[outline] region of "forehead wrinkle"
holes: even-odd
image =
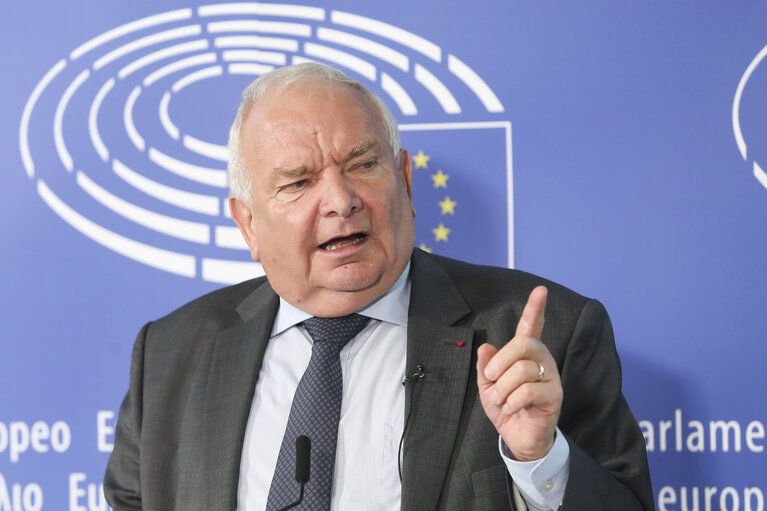
[[[264,144],[268,146],[279,146],[278,153],[275,157],[274,165],[271,170],[271,177],[295,178],[303,176],[310,172],[311,165],[301,162],[304,158],[298,159],[299,155],[304,154],[307,148],[316,144],[312,139],[316,137],[316,133],[312,133],[309,137],[299,132],[296,128],[299,124],[291,120],[279,119],[275,121],[267,121],[262,124],[263,136],[255,145]]]
[[[333,156],[335,141],[339,126],[333,125],[313,125],[295,119],[295,112],[291,111],[284,115],[275,115],[272,109],[274,104],[282,104],[288,91],[281,91],[261,110],[252,109],[249,121],[254,122],[252,114],[258,114],[261,134],[252,141],[257,156],[259,147],[263,144],[273,144],[283,148],[277,161],[273,161],[269,172],[272,179],[291,179],[305,176],[314,171],[315,164],[319,169],[330,163],[342,164],[367,153],[381,144],[378,136],[368,132],[370,117],[369,107],[355,97],[351,109],[361,111],[358,121],[365,125],[361,134],[364,139],[346,151],[341,147],[337,148],[337,156]],[[294,161],[302,154],[312,160],[319,158],[319,161],[313,163]],[[319,96],[311,89],[303,100],[309,102],[308,97]],[[293,150],[285,151],[290,146]],[[287,161],[280,162],[283,158]],[[308,155],[303,153],[309,151]]]

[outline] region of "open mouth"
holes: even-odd
[[[327,242],[318,246],[320,248],[327,251],[331,251],[343,248],[360,243],[368,236],[363,233],[357,233],[349,236],[336,238],[332,239]]]

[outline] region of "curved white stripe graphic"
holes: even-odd
[[[220,225],[215,227],[215,244],[220,247],[225,248],[241,249],[248,250],[248,247],[244,240],[240,231],[237,227],[221,226]]]
[[[732,120],[734,135],[742,156],[745,161],[747,158],[747,150],[745,141],[742,135],[739,119],[739,113],[741,97],[746,84],[754,70],[767,55],[767,46],[765,46],[750,63],[740,80],[734,97],[732,109]]]
[[[282,66],[286,64],[287,59],[285,54],[276,52],[252,50],[227,50],[222,52],[222,56],[223,60],[228,62],[235,61],[247,61],[260,62]]]
[[[190,18],[193,14],[192,9],[187,8],[168,12],[143,18],[120,26],[103,33],[81,45],[70,53],[70,58],[74,61],[85,53],[105,43],[132,32],[153,26],[171,22],[178,21]]]
[[[31,178],[34,176],[34,165],[29,148],[29,143],[28,134],[30,118],[34,107],[36,103],[43,91],[49,84],[66,66],[66,61],[63,59],[57,62],[43,77],[34,88],[27,101],[22,115],[19,130],[19,141],[21,154],[24,167],[28,177]]]
[[[113,163],[113,170],[117,175],[140,191],[159,200],[178,207],[184,209],[213,216],[219,216],[219,202],[216,197],[193,193],[180,190],[162,184],[147,178],[141,175],[129,168],[118,160],[114,158]]]
[[[297,52],[299,48],[299,44],[297,40],[271,37],[257,36],[222,36],[214,38],[214,46],[217,48],[246,47],[280,50],[291,52]]]
[[[313,62],[317,63],[318,61],[314,59],[310,59],[299,55],[296,55],[292,57],[291,62],[292,65],[304,63],[309,62]]]
[[[137,85],[132,91],[124,105],[123,117],[125,129],[130,139],[138,150],[142,152],[145,150],[146,145],[144,140],[137,130],[133,121],[133,116],[132,114],[134,105],[138,98],[141,92],[141,87]]]
[[[448,55],[448,69],[466,84],[478,97],[488,111],[492,113],[504,112],[504,108],[497,97],[486,83],[467,65],[453,55]]]
[[[387,73],[381,72],[381,86],[384,91],[392,97],[403,115],[416,115],[418,112],[415,104],[405,90],[392,78]]]
[[[175,82],[172,86],[171,89],[173,93],[177,93],[184,88],[193,83],[209,78],[222,75],[224,69],[220,66],[212,66],[189,74]]]
[[[157,33],[138,39],[119,47],[96,60],[93,65],[94,70],[98,70],[110,63],[128,54],[152,45],[167,41],[201,34],[203,28],[199,25],[193,25],[182,27]]]
[[[208,168],[191,164],[174,158],[161,152],[151,146],[149,149],[149,159],[159,166],[175,174],[190,180],[204,184],[221,188],[226,188],[228,185],[226,171],[222,170]]]
[[[369,18],[362,16],[340,11],[331,11],[331,21],[334,23],[369,32],[399,43],[419,52],[437,62],[441,62],[441,51],[440,47],[425,39],[412,33],[395,26]]]
[[[159,107],[159,117],[162,125],[166,131],[173,139],[178,140],[180,135],[179,130],[173,123],[170,118],[168,111],[168,107],[171,97],[171,93],[166,91],[161,99]]]
[[[85,69],[71,82],[61,97],[56,109],[54,119],[54,140],[56,149],[60,159],[66,170],[72,173],[73,167],[73,161],[71,156],[66,147],[63,135],[63,117],[67,106],[70,100],[76,91],[89,76],[91,71]]]
[[[211,52],[177,60],[156,70],[144,78],[143,85],[146,87],[150,86],[159,80],[175,72],[192,67],[215,63],[217,58],[216,54]]]
[[[369,54],[389,63],[405,72],[409,72],[409,59],[403,54],[386,46],[362,37],[329,28],[320,27],[316,29],[318,39],[350,47]]]
[[[159,61],[167,58],[185,53],[190,53],[196,51],[201,51],[207,49],[209,45],[208,40],[195,40],[187,43],[183,43],[165,48],[149,54],[135,60],[121,69],[118,73],[118,77],[122,79],[142,68]]]
[[[208,142],[198,139],[189,135],[185,135],[183,139],[183,145],[188,149],[198,154],[224,162],[228,162],[228,150],[226,146],[221,145]]]
[[[119,197],[104,189],[83,173],[78,170],[77,175],[77,182],[83,190],[100,203],[117,214],[133,222],[158,232],[178,238],[202,244],[210,244],[210,227],[206,224],[179,219],[157,213],[137,206]]]
[[[221,15],[268,15],[300,18],[321,21],[325,20],[325,10],[321,8],[294,5],[259,3],[229,3],[227,4],[221,4],[202,6],[198,8],[198,15],[202,17]]]
[[[234,63],[227,66],[227,71],[229,74],[244,75],[254,75],[258,76],[266,73],[274,69],[273,66],[251,63]]]
[[[259,263],[251,262],[242,262],[207,258],[203,258],[201,265],[201,272],[203,280],[224,284],[235,284],[247,279],[258,277],[264,275],[263,269]]]
[[[88,123],[89,134],[93,145],[96,151],[105,163],[109,157],[109,152],[102,140],[98,131],[98,112],[103,101],[108,93],[115,85],[115,78],[110,78],[101,88],[98,92],[93,101],[89,112]]]
[[[352,70],[372,81],[376,81],[376,69],[373,65],[362,59],[342,51],[314,43],[308,42],[304,44],[304,51],[307,55],[320,58],[337,64]]]
[[[195,257],[162,249],[138,242],[110,231],[83,216],[58,198],[40,178],[37,183],[37,191],[46,204],[65,221],[75,229],[96,242],[110,249],[127,257],[159,269],[176,274],[191,277],[196,277],[196,262]]]
[[[239,20],[231,21],[214,22],[208,23],[206,28],[209,33],[240,32],[249,32],[272,33],[289,35],[307,37],[311,36],[311,26],[303,24],[284,22],[276,22],[249,20],[243,21]]]
[[[446,113],[451,114],[457,114],[461,112],[460,106],[444,84],[434,75],[419,64],[415,64],[415,79],[432,93],[438,101]]]
[[[767,173],[758,165],[756,161],[754,161],[753,166],[753,173],[756,179],[767,189]]]

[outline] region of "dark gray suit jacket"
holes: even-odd
[[[513,336],[528,294],[537,284],[547,285],[549,295],[542,338],[558,364],[564,390],[564,401],[559,425],[571,447],[570,475],[562,510],[615,510],[654,509],[643,437],[621,393],[621,374],[609,320],[602,306],[553,283],[519,271],[473,265],[414,251],[411,268],[412,286],[408,324],[407,371],[411,375],[417,363],[424,366],[426,376],[406,395],[406,413],[411,413],[404,446],[402,508],[409,511],[442,510],[512,510],[507,473],[498,451],[498,434],[482,410],[476,387],[476,348],[485,341],[501,348]],[[115,510],[235,510],[244,434],[258,376],[279,300],[264,277],[213,292],[144,327],[134,346],[130,387],[119,414],[114,447],[105,478],[105,492]]]

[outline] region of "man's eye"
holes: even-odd
[[[377,163],[377,159],[373,159],[362,163],[357,166],[358,168],[369,169],[373,168]]]
[[[288,190],[297,190],[302,188],[306,185],[308,181],[304,179],[289,184],[283,187],[283,189]]]

